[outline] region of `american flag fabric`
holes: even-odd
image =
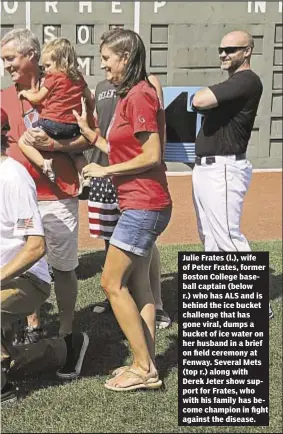
[[[91,178],[88,207],[90,237],[101,238],[108,240],[110,239],[113,231],[119,218],[120,214],[118,207],[116,192],[115,188],[112,183],[110,178]]]
[[[35,124],[38,120],[39,118],[39,114],[38,111],[34,108],[33,108],[24,113],[23,117],[24,123],[26,128],[32,128],[34,123]]]
[[[17,224],[17,229],[29,229],[34,227],[33,217],[29,218],[26,218],[18,219]]]

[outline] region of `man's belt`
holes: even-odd
[[[237,161],[246,159],[246,154],[244,153],[236,155],[228,155],[214,156],[210,156],[202,157],[196,156],[195,160],[195,164],[198,165],[205,164],[210,165],[217,162],[218,161],[223,161],[223,158],[231,159]]]

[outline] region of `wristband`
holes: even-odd
[[[99,136],[98,135],[97,133],[96,136],[94,140],[90,143],[91,146],[95,146],[95,145],[97,141]]]
[[[51,140],[51,142],[48,148],[50,151],[54,151],[55,146],[55,142],[53,138],[49,139]]]

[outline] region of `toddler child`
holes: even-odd
[[[64,38],[57,38],[45,44],[42,51],[42,64],[46,74],[43,84],[40,89],[33,88],[29,90],[22,90],[19,94],[19,98],[24,98],[34,105],[41,105],[42,108],[39,119],[33,126],[42,128],[50,137],[56,140],[69,139],[80,135],[80,129],[72,112],[74,110],[81,112],[81,97],[85,98],[88,109],[94,111],[93,98],[82,75],[79,70],[76,53],[74,48],[68,40]],[[40,152],[31,146],[27,145],[20,141],[19,145],[23,153],[48,176],[53,183],[56,177],[52,165],[52,159],[44,159]],[[80,177],[81,192],[82,187],[88,184],[88,180],[84,180],[81,173],[83,168],[87,163],[83,153],[72,154],[72,156]]]

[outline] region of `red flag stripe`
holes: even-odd
[[[114,214],[119,214],[119,210],[118,212],[117,208],[113,209],[107,209],[99,208],[91,206],[88,206],[88,210],[90,213],[107,214],[116,215]]]

